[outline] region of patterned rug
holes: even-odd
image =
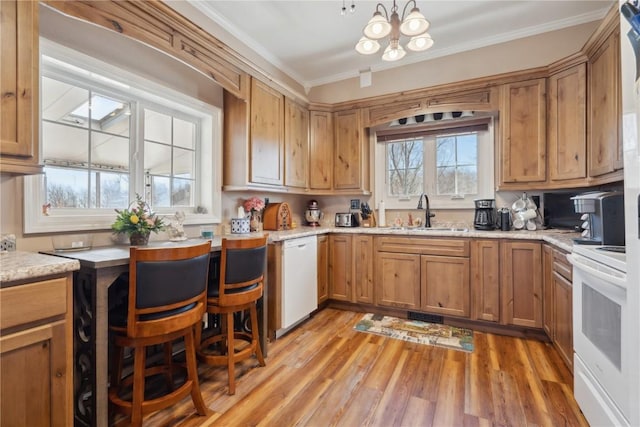
[[[474,347],[473,340],[473,331],[469,329],[455,327],[447,325],[430,323],[412,320],[406,320],[388,316],[376,315],[368,312],[353,328],[358,331],[366,332],[406,341],[437,346],[457,350],[468,352],[473,352]]]

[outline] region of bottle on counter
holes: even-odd
[[[378,212],[378,226],[381,227],[385,227],[386,225],[386,215],[384,202],[382,199],[379,203]]]

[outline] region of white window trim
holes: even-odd
[[[448,197],[436,196],[435,180],[436,174],[435,168],[431,171],[425,169],[425,175],[430,173],[425,190],[430,202],[430,209],[474,209],[474,199],[495,198],[494,181],[494,152],[495,138],[494,131],[495,123],[492,117],[485,138],[479,139],[478,162],[478,195],[467,195],[462,199],[452,199]],[[375,199],[378,204],[383,199],[386,209],[411,210],[417,208],[419,195],[411,195],[407,197],[388,197],[386,193],[386,144],[375,142]],[[430,150],[426,150],[425,157],[426,161],[431,161],[435,164]]]
[[[196,191],[199,196],[199,205],[208,207],[205,214],[186,211],[185,225],[221,223],[222,175],[222,112],[220,108],[197,100],[91,57],[41,38],[41,54],[45,54],[73,64],[82,64],[82,68],[115,80],[129,82],[144,93],[148,103],[160,105],[165,109],[171,109],[173,102],[190,106],[188,113],[201,118],[201,132],[203,140],[210,139],[212,144],[201,148],[201,154],[198,158],[197,173],[211,169],[215,171],[210,180],[198,179]],[[43,211],[42,202],[45,191],[44,174],[24,176],[24,234],[94,230],[109,230],[116,214],[112,208],[92,209],[91,215],[87,215],[87,210],[67,209],[56,209],[54,213],[46,215]],[[131,174],[130,186],[133,193],[144,194],[144,179]],[[162,217],[172,217],[180,208],[153,208]],[[160,92],[164,97],[152,95]],[[42,152],[42,140],[40,140],[40,152]],[[138,137],[137,144],[143,144]],[[131,132],[137,132],[132,126]],[[138,151],[139,147],[131,148]]]

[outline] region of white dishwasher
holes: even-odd
[[[275,335],[281,336],[298,323],[308,317],[311,312],[317,309],[317,236],[309,236],[284,241],[282,255],[282,310],[281,314],[282,328]]]

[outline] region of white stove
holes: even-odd
[[[609,267],[616,269],[623,273],[626,273],[626,255],[624,246],[608,246],[596,245],[574,244],[572,250],[572,252]]]

